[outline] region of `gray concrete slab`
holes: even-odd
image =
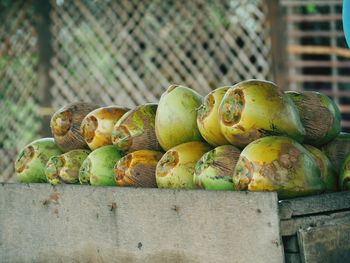
[[[280,236],[277,196],[273,193],[222,192],[195,190],[187,191],[181,190],[141,189],[71,185],[55,187],[45,184],[0,184],[0,262],[116,262],[131,263],[146,262],[175,262],[258,262],[279,263],[284,261],[283,249]]]

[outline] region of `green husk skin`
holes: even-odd
[[[163,150],[158,142],[155,131],[155,118],[158,104],[152,103],[141,105],[130,111],[125,114],[122,118],[118,120],[113,129],[112,136],[112,142],[119,150],[124,152],[129,153],[140,150],[149,150],[158,151]]]
[[[222,145],[224,146],[219,146],[203,155],[201,159],[197,163],[195,168],[194,179],[194,183],[200,188],[208,190],[234,190],[234,187],[232,179],[233,173],[240,154],[240,150],[235,147],[231,145]]]
[[[197,126],[197,110],[200,106],[202,101],[202,96],[193,90],[183,86],[171,85],[161,97],[158,105],[155,122],[155,130],[158,141],[162,148],[166,151],[180,144],[193,141],[204,141]]]
[[[297,141],[302,142],[305,134],[305,130],[302,124],[296,107],[291,99],[281,91],[274,83],[260,80],[248,80],[239,83],[230,88],[226,93],[219,107],[219,119],[221,131],[228,141],[233,145],[240,148],[244,147],[254,140],[267,136],[280,135],[291,137]]]
[[[193,175],[195,169],[195,165],[202,156],[212,148],[206,143],[194,141],[196,142],[190,142],[179,145],[171,149],[165,153],[158,163],[156,169],[156,180],[158,188],[183,189],[195,189],[196,185],[194,184]]]
[[[329,159],[333,165],[334,168],[338,175],[340,173],[341,167],[347,155],[350,154],[350,135],[349,133],[341,132],[336,138],[327,144],[322,147],[322,150],[326,155]]]
[[[73,150],[58,156],[51,157],[47,163],[45,168],[45,172],[48,182],[54,185],[62,183],[72,184],[79,183],[79,171],[81,166],[83,162],[92,151],[86,150]]]
[[[332,192],[337,191],[338,187],[338,177],[332,164],[326,155],[319,149],[313,146],[309,145],[304,145],[305,148],[311,153],[319,167],[320,168],[320,172],[321,178],[325,184],[326,190],[326,192]]]
[[[230,144],[222,133],[220,127],[218,115],[219,106],[225,94],[230,87],[225,85],[224,87],[220,87],[214,90],[207,95],[203,98],[203,102],[198,110],[197,115],[197,124],[200,132],[203,138],[210,144],[214,146],[225,145]]]
[[[87,158],[86,158],[82,164],[79,171],[79,183],[82,184],[86,185],[90,185],[90,178],[91,160]]]
[[[281,136],[271,136],[259,139],[249,144],[242,152],[234,172],[233,181],[236,190],[263,191],[276,191],[281,199],[291,198],[301,196],[312,195],[322,193],[325,189],[325,185],[320,176],[320,171],[313,156],[301,145],[290,138]]]
[[[23,183],[36,183],[47,182],[45,174],[45,166],[48,160],[53,156],[59,155],[63,153],[56,144],[53,138],[43,138],[34,141],[25,147],[20,153],[17,158],[15,162],[15,168],[17,175],[17,181]]]
[[[113,145],[108,145],[99,148],[90,153],[83,163],[80,169],[79,176],[79,180],[81,184],[89,184],[96,186],[116,186],[114,175],[114,167],[116,163],[122,156],[121,152]]]
[[[350,154],[348,154],[343,163],[341,168],[339,180],[339,185],[341,190],[350,190]]]
[[[293,101],[297,107],[301,120],[306,132],[304,143],[310,144],[316,146],[320,146],[332,140],[339,135],[341,128],[341,115],[339,109],[333,100],[327,96],[318,92],[310,91],[297,92],[291,91],[285,92]]]

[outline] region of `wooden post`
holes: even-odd
[[[53,84],[52,80],[49,73],[50,71],[51,65],[50,61],[53,55],[52,42],[52,37],[50,29],[51,20],[50,19],[50,14],[51,8],[50,1],[44,0],[37,0],[32,2],[35,6],[36,20],[36,29],[38,37],[37,45],[39,57],[38,66],[38,94],[40,102],[39,114],[42,116],[42,126],[40,132],[42,136],[51,136],[50,128],[49,126],[51,114],[50,108],[51,110],[52,96],[50,90]]]
[[[268,19],[270,26],[270,32],[272,51],[271,49],[272,59],[272,66],[274,78],[275,83],[283,90],[288,90],[287,67],[286,42],[286,27],[283,14],[283,10],[279,0],[266,0],[268,8]]]

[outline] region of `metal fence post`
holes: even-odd
[[[287,68],[286,44],[285,25],[283,11],[280,0],[268,0],[266,1],[268,8],[268,20],[270,24],[271,47],[272,63],[272,69],[275,83],[283,90],[289,90],[288,83],[286,67]]]
[[[49,124],[50,120],[50,116],[52,112],[51,101],[52,103],[52,95],[50,91],[51,87],[53,86],[53,82],[50,76],[50,72],[51,64],[50,62],[53,55],[52,42],[52,35],[50,29],[51,22],[50,17],[51,5],[50,1],[44,0],[39,0],[34,2],[36,14],[36,27],[38,38],[37,46],[39,55],[38,68],[38,91],[39,107],[38,112],[41,117],[42,115],[42,126],[40,132],[42,136],[50,136],[50,129]]]

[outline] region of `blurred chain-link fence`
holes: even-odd
[[[2,22],[0,25],[0,176],[0,181],[9,179],[13,174],[13,161],[21,147],[36,137],[40,128],[41,120],[37,111],[37,106],[39,101],[37,68],[39,53],[37,49],[37,32],[35,26],[35,11],[31,1],[16,1],[12,4],[0,1],[0,17]]]
[[[101,102],[107,104],[117,103],[132,106],[148,101],[155,101],[170,83],[182,83],[204,94],[218,86],[253,77],[262,78],[270,78],[269,57],[270,47],[265,5],[258,1],[165,1],[157,0],[151,1],[126,0],[122,1],[100,1],[97,6],[89,1],[72,1],[60,4],[52,3],[53,9],[51,13],[54,54],[52,61],[51,75],[55,86],[50,90],[54,97],[53,105],[58,106],[69,101],[73,98]]]
[[[50,1],[0,0],[0,18],[2,22],[0,26],[0,158],[0,181],[13,181],[13,162],[19,150],[26,144],[48,131],[47,120],[52,111],[69,102],[80,100],[93,101],[102,105],[119,104],[131,107],[140,103],[157,101],[163,91],[172,83],[184,84],[204,94],[217,87],[250,78],[272,79],[270,55],[271,48],[267,12],[267,7],[262,0],[218,1],[163,1],[159,0],[141,1],[136,0],[106,1],[74,1],[54,0]],[[42,121],[42,115],[46,115],[46,122]]]

